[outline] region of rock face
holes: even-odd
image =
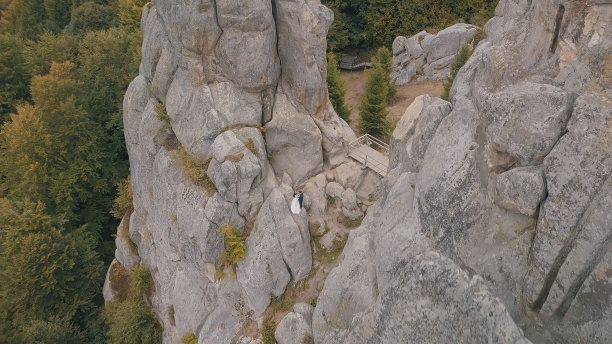
[[[538,1],[500,0],[495,16],[485,27],[488,39],[480,43],[455,80],[448,103],[427,97],[417,98],[398,124],[391,142],[390,170],[384,182],[381,200],[369,209],[361,227],[351,232],[339,266],[330,272],[313,314],[313,332],[316,343],[392,342],[400,337],[402,342],[539,343],[606,343],[611,338],[612,308],[612,216],[609,211],[612,195],[612,28],[608,24],[612,18],[612,8],[608,2]],[[437,61],[450,50],[432,45],[434,38],[423,33],[410,39],[398,38],[394,43],[395,61],[411,59],[424,65],[426,52]],[[396,83],[403,77],[395,71]]]
[[[434,35],[423,31],[409,38],[398,36],[394,41],[392,46],[393,58],[393,72],[391,76],[393,81],[397,85],[403,85],[409,82],[416,76],[419,81],[424,80],[442,80],[450,77],[450,67],[456,55],[464,44],[470,44],[479,27],[472,25],[459,23],[447,28]]]
[[[164,343],[178,343],[183,333],[192,332],[207,343],[228,343],[233,340],[249,342],[246,336],[236,337],[243,323],[266,309],[271,295],[281,295],[290,279],[298,281],[309,273],[312,262],[307,218],[291,216],[284,188],[279,187],[277,178],[287,174],[284,179],[296,187],[322,171],[324,165],[335,166],[344,140],[350,141],[356,138],[349,127],[335,113],[328,100],[326,81],[325,36],[334,14],[317,1],[258,0],[249,2],[200,0],[187,2],[158,0],[144,6],[141,25],[144,36],[140,74],[130,85],[124,99],[124,128],[131,166],[134,210],[129,219],[129,236],[117,237],[117,260],[128,268],[141,261],[152,273],[155,289],[150,301],[164,329]],[[221,255],[224,251],[224,235],[219,228],[229,224],[235,232],[246,234],[247,255],[236,266],[224,268],[227,275],[236,271],[237,277],[216,278],[223,269]],[[104,294],[110,300],[115,295],[108,282]],[[130,251],[130,239],[136,245],[138,256]]]

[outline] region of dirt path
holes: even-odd
[[[418,96],[424,94],[428,94],[436,97],[440,97],[443,91],[443,81],[426,81],[420,82],[416,81],[412,81],[405,85],[397,87],[397,92],[391,104],[388,106],[390,118],[401,118],[405,110],[413,101]],[[344,81],[347,92],[345,98],[346,103],[351,109],[351,121],[350,126],[357,134],[359,99],[360,95],[364,93],[364,88],[367,77],[366,73],[362,71],[356,71],[354,72],[341,72],[341,77]]]

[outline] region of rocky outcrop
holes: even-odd
[[[403,342],[475,342],[516,343],[523,342],[550,343],[609,342],[612,319],[612,275],[611,270],[612,218],[609,212],[612,178],[612,103],[610,62],[612,46],[612,6],[598,2],[500,0],[495,16],[485,27],[488,39],[480,43],[456,78],[450,93],[450,104],[427,97],[416,98],[399,123],[392,137],[390,167],[380,201],[369,209],[361,227],[351,232],[340,265],[330,272],[312,318],[315,343],[387,342],[401,337]],[[393,45],[400,54],[422,56],[424,41],[398,39]],[[448,332],[435,326],[442,323],[453,329]]]
[[[326,81],[325,35],[333,17],[332,12],[317,1],[236,1],[216,2],[208,0],[185,2],[158,0],[144,6],[141,25],[144,36],[140,74],[130,84],[124,99],[124,127],[131,168],[134,210],[129,219],[129,235],[117,237],[117,260],[128,268],[139,261],[150,269],[156,287],[150,301],[164,329],[164,343],[178,343],[183,334],[191,332],[208,343],[228,343],[232,340],[250,341],[246,336],[236,337],[243,324],[267,309],[271,295],[281,295],[291,279],[298,281],[309,273],[312,263],[307,217],[291,215],[285,194],[321,172],[324,166],[336,167],[343,140],[354,140],[353,132],[335,113],[328,100]],[[233,267],[222,261],[224,235],[219,228],[228,224],[236,231],[246,236],[247,257]],[[290,184],[281,188],[278,178],[285,173]],[[109,283],[104,293],[108,300],[115,296]],[[137,247],[137,255],[129,250],[129,240]]]
[[[434,35],[424,31],[420,32],[409,38],[398,36],[394,41],[392,46],[393,58],[393,71],[391,78],[396,85],[403,85],[409,82],[416,76],[419,81],[424,80],[442,80],[450,77],[450,67],[456,55],[463,45],[471,43],[473,38],[479,28],[473,25],[459,23],[447,28]]]

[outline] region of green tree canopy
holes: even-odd
[[[382,69],[385,81],[389,86],[389,88],[387,96],[387,100],[391,99],[395,95],[397,90],[391,81],[391,74],[393,70],[392,65],[392,55],[391,51],[387,48],[383,46],[378,49],[376,53],[372,60],[372,64],[374,68]]]
[[[9,329],[3,328],[1,343],[8,338],[13,338],[36,320],[48,321],[57,317],[81,328],[96,315],[97,311],[93,300],[99,293],[101,282],[104,276],[102,263],[95,251],[95,240],[83,228],[71,229],[65,227],[66,221],[62,218],[48,215],[42,202],[35,203],[27,200],[12,202],[4,198],[0,200],[0,239],[3,245],[0,255],[0,308],[0,323],[10,324]]]
[[[389,112],[386,108],[387,106],[387,96],[389,87],[384,75],[384,71],[380,68],[374,68],[368,71],[368,78],[365,87],[365,93],[361,96],[359,112],[360,117],[359,122],[359,129],[363,132],[371,135],[380,139],[384,139],[387,135],[389,130],[389,124],[386,117]]]
[[[330,101],[336,112],[342,119],[348,123],[350,122],[350,109],[346,106],[345,101],[346,88],[337,68],[337,61],[334,54],[330,52],[327,59],[327,82]]]
[[[13,113],[16,109],[16,104],[27,99],[28,95],[28,80],[23,53],[24,45],[22,40],[18,37],[6,34],[0,34],[0,124],[7,120],[9,113]]]

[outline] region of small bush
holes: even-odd
[[[177,220],[177,216],[175,215],[171,215],[170,219],[172,222],[176,222]]]
[[[197,336],[193,333],[186,333],[186,334],[182,336],[181,341],[182,344],[198,344],[198,340]]]
[[[208,167],[212,158],[205,159],[201,156],[194,158],[185,150],[183,146],[179,146],[172,156],[174,162],[182,167],[184,176],[191,181],[197,186],[201,187],[207,190],[210,197],[217,191],[215,185],[210,179],[207,174]]]
[[[171,129],[171,124],[169,115],[167,113],[165,105],[161,103],[157,102],[156,102],[154,106],[156,114],[157,119],[163,123],[164,124],[164,128],[169,129]]]
[[[343,214],[340,214],[337,219],[339,223],[343,224],[345,227],[350,228],[355,228],[359,226],[362,222],[363,221],[363,217],[353,220],[347,217]]]
[[[277,343],[274,337],[275,328],[276,326],[273,319],[269,318],[263,322],[263,325],[261,331],[261,338],[264,344],[275,344]]]
[[[306,279],[302,279],[304,280],[301,280],[300,285],[301,289],[304,290],[308,289],[309,288],[309,284],[307,280]]]
[[[443,94],[441,98],[447,101],[449,100],[449,94],[455,78],[459,71],[465,64],[469,59],[472,53],[471,49],[468,45],[464,45],[456,56],[454,61],[451,65],[451,74],[444,85],[444,90]]]
[[[131,289],[131,281],[128,272],[122,264],[118,262],[112,265],[110,270],[109,279],[111,289],[115,292],[115,299],[119,301],[123,301],[127,299],[132,294]]]
[[[248,149],[256,156],[258,156],[258,150],[254,143],[253,139],[248,139],[248,140],[243,142],[245,146]]]
[[[473,38],[473,44],[472,42],[473,48],[476,48],[479,42],[487,38],[486,33],[482,28],[478,28],[476,33]]]
[[[131,299],[124,302],[107,302],[104,313],[106,321],[109,327],[108,336],[108,343],[113,344],[140,343],[145,344],[152,344],[161,343],[162,335],[162,330],[152,309],[141,299]]]
[[[309,302],[309,303],[312,307],[316,307],[317,303],[317,298],[312,298]]]
[[[225,265],[234,265],[245,258],[247,249],[245,242],[245,238],[240,234],[233,231],[231,226],[232,225],[228,224],[219,228],[223,233],[225,237],[224,239],[225,245],[225,252],[221,254]]]
[[[220,280],[224,278],[226,276],[223,270],[221,269],[217,269],[216,272],[216,280]]]
[[[241,161],[244,156],[244,153],[240,152],[238,152],[236,153],[227,155],[226,157],[225,155],[225,159],[227,159],[235,163]]]
[[[136,297],[140,296],[144,294],[148,296],[153,290],[154,286],[151,274],[148,268],[143,264],[137,264],[130,272],[131,285]]]
[[[127,214],[131,213],[133,210],[133,193],[131,183],[131,178],[129,175],[128,177],[119,181],[117,185],[117,196],[114,200],[110,213],[117,219],[121,219]]]
[[[327,200],[327,205],[330,206],[334,206],[336,203],[336,201],[334,197],[328,195],[326,198]]]

